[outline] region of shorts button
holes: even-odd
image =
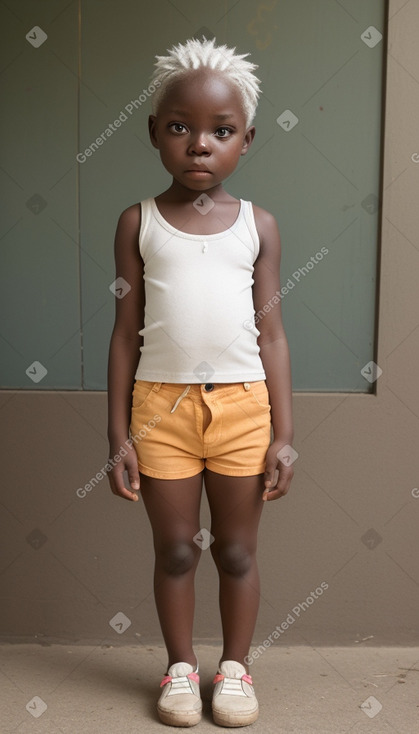
[[[246,383],[243,383],[243,386],[245,391],[249,391],[250,389],[250,384],[248,382],[244,382]]]
[[[209,392],[213,390],[214,388],[214,384],[210,383],[206,383],[204,387],[205,391]]]

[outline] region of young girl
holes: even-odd
[[[110,456],[116,455],[125,446],[124,456],[108,474],[113,493],[135,502],[140,491],[153,531],[155,554],[154,592],[157,610],[168,655],[168,670],[162,681],[157,713],[163,723],[176,726],[192,726],[200,721],[202,706],[199,691],[198,662],[193,650],[194,577],[202,548],[209,545],[219,576],[219,599],[224,645],[217,673],[212,706],[215,723],[229,727],[244,726],[257,720],[258,705],[246,663],[259,605],[259,579],[256,558],[257,531],[264,500],[273,500],[287,494],[293,473],[287,452],[293,440],[289,351],[281,319],[279,292],[280,238],[273,216],[249,202],[236,199],[223,189],[223,181],[234,172],[241,156],[247,153],[254,137],[253,121],[259,90],[254,65],[230,48],[192,39],[157,58],[152,114],[149,118],[150,138],[173,182],[165,192],[126,209],[119,218],[115,242],[116,277],[126,280],[121,297],[116,299],[116,319],[110,346],[108,382]],[[200,530],[199,513],[203,479],[211,513],[211,532]],[[123,470],[127,471],[130,486],[124,486]]]

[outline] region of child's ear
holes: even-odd
[[[148,119],[148,126],[150,139],[153,146],[158,149],[158,144],[156,136],[155,131],[156,116],[152,115],[150,115]]]
[[[247,152],[255,136],[255,134],[256,130],[254,126],[250,126],[246,132],[243,142],[242,150],[241,151],[241,155],[245,155]]]

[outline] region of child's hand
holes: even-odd
[[[136,450],[132,447],[127,447],[124,443],[124,450],[128,453],[122,457],[120,462],[116,464],[108,473],[108,478],[111,489],[114,494],[131,501],[139,501],[138,492],[140,488],[140,482],[138,468]],[[130,489],[124,486],[123,471],[127,471],[130,485]],[[118,454],[118,449],[114,454],[111,450],[111,456]]]
[[[294,474],[293,465],[287,466],[278,458],[277,454],[283,446],[284,442],[274,441],[270,446],[266,455],[266,468],[264,478],[265,489],[262,498],[264,501],[268,501],[280,498],[288,492]]]

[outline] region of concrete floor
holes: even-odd
[[[163,647],[142,645],[125,647],[64,645],[4,644],[1,648],[1,681],[0,734],[127,734],[171,731],[156,718],[155,703],[159,695],[159,683],[165,671],[166,655]],[[350,648],[329,647],[325,648],[272,646],[250,667],[260,705],[260,716],[256,723],[242,731],[264,734],[419,734],[419,648],[373,648],[365,642]],[[195,649],[200,663],[201,683],[204,711],[201,723],[190,730],[198,733],[221,731],[211,719],[212,678],[216,671],[220,647],[199,645]]]

